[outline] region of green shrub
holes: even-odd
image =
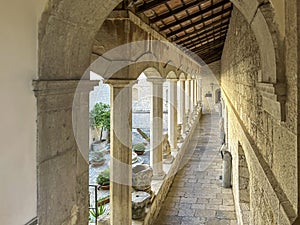
[[[110,106],[107,104],[102,103],[100,102],[101,103],[96,103],[94,107],[91,111],[89,116],[90,118],[90,126],[97,129],[103,128],[107,130],[110,130]]]
[[[145,147],[144,143],[138,143],[133,146],[134,151],[145,151]]]
[[[110,172],[108,168],[106,169],[101,172],[100,173],[97,178],[97,183],[102,186],[107,185],[111,184],[110,183]]]

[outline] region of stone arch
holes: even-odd
[[[90,64],[91,51],[95,36],[104,21],[110,13],[122,0],[115,0],[103,1],[100,5],[98,0],[89,0],[88,2],[83,0],[76,1],[68,0],[63,0],[55,1],[49,0],[47,5],[43,13],[39,26],[39,79],[45,80],[54,79],[79,79]]]
[[[262,108],[276,119],[280,121],[285,121],[286,119],[285,105],[286,101],[286,86],[285,71],[284,42],[280,35],[277,24],[273,21],[276,21],[275,15],[275,11],[269,1],[262,1],[232,0],[232,2],[235,6],[243,15],[250,26],[258,43],[260,55],[261,71],[258,71],[258,82],[256,86],[262,97]]]
[[[177,74],[173,71],[169,71],[167,74],[166,78],[169,79],[177,79]]]
[[[185,80],[186,78],[186,76],[182,71],[179,76],[179,79],[181,79]]]
[[[147,78],[163,78],[160,72],[156,68],[152,67],[149,67],[147,68],[143,71]]]
[[[238,198],[239,205],[239,210],[238,214],[240,217],[241,224],[249,224],[250,222],[250,176],[249,169],[247,161],[242,145],[238,142],[238,181],[239,199]]]
[[[259,47],[261,59],[262,74],[261,77],[260,82],[276,84],[278,82],[285,82],[284,75],[284,64],[283,59],[282,46],[280,38],[278,34],[279,32],[276,27],[274,23],[275,19],[274,14],[274,10],[269,2],[265,3],[259,3],[259,1],[235,0],[231,0],[238,10],[242,13],[249,24],[257,40]],[[273,32],[276,30],[278,32]]]

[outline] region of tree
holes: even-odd
[[[89,115],[90,121],[90,126],[94,129],[95,129],[97,133],[100,137],[101,139],[103,129],[107,130],[109,133],[110,129],[110,106],[107,104],[102,103],[100,102],[101,103],[96,103],[94,107],[91,111]]]

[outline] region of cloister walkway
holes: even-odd
[[[222,161],[219,151],[220,146],[219,137],[219,116],[216,114],[203,114],[199,124],[196,129],[191,141],[189,145],[190,155],[186,160],[186,164],[182,166],[182,168],[177,174],[171,187],[157,220],[154,224],[159,225],[166,225],[170,224],[175,225],[217,225],[237,225],[233,199],[232,190],[221,187]]]

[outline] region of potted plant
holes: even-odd
[[[101,189],[106,190],[110,189],[109,188],[110,182],[110,173],[109,168],[108,168],[104,170],[100,172],[100,173],[97,178],[97,184],[99,184]]]
[[[133,148],[134,152],[138,155],[143,155],[145,151],[145,147],[144,143],[138,143],[134,145]]]
[[[92,166],[96,167],[104,165],[105,161],[105,157],[104,159],[105,153],[102,151],[96,151],[91,153],[91,158],[90,162],[92,165]]]
[[[101,144],[101,139],[103,131],[103,129],[107,130],[107,135],[106,140],[108,144],[110,141],[110,106],[107,104],[102,103],[100,102],[101,103],[96,103],[94,107],[90,112],[89,116],[90,120],[90,125],[96,132],[99,138]]]

